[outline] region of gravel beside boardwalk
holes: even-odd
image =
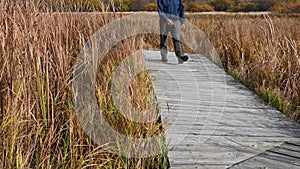
[[[206,58],[199,55],[192,55],[189,61],[178,66],[174,53],[169,53],[168,57],[169,63],[162,63],[160,60],[160,53],[157,51],[144,51],[146,60],[147,68],[155,78],[157,96],[161,104],[161,111],[163,120],[168,122],[167,138],[169,151],[168,153],[171,165],[171,168],[196,168],[219,169],[231,167],[238,168],[244,161],[249,167],[249,162],[255,160],[257,166],[264,166],[264,161],[267,168],[278,168],[278,166],[285,168],[300,168],[299,163],[289,163],[289,160],[279,162],[279,158],[283,158],[287,154],[282,153],[277,159],[263,161],[261,154],[281,145],[285,142],[299,142],[300,138],[300,125],[286,117],[280,112],[264,103],[260,98],[241,84],[236,82],[232,77],[228,75],[221,69],[212,63]],[[299,154],[295,151],[293,157],[299,158]],[[276,151],[272,151],[276,156]]]

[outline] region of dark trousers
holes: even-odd
[[[179,57],[185,56],[184,55],[184,53],[181,41],[180,40],[180,22],[178,21],[174,21],[174,25],[168,25],[166,21],[162,20],[160,20],[160,46],[161,54],[163,57],[167,56],[168,51],[167,50],[167,42],[166,42],[168,34],[170,31],[172,38],[174,47],[176,56]]]

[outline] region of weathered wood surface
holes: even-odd
[[[169,151],[168,153],[171,165],[171,168],[199,168],[216,169],[227,168],[246,160],[282,144],[287,141],[296,142],[300,141],[300,124],[289,119],[280,112],[264,103],[260,98],[241,84],[236,82],[232,77],[228,75],[221,69],[212,63],[206,58],[199,55],[192,55],[189,61],[178,66],[174,53],[169,53],[168,57],[169,63],[162,63],[160,60],[160,53],[157,51],[144,51],[148,70],[155,76],[156,90],[161,106],[162,117],[168,124],[167,138]],[[263,159],[260,155],[257,159],[252,159],[257,163],[261,162],[270,168],[280,166],[284,168],[290,168],[290,164],[277,160]],[[291,167],[295,167],[294,163]]]
[[[238,163],[229,168],[232,169],[238,169],[257,168],[264,168],[281,169],[285,168],[292,169],[299,169],[300,167],[300,142],[286,142],[280,146],[264,152],[253,157]]]

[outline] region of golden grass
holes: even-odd
[[[299,48],[300,44],[300,23],[298,22],[300,15],[263,14],[251,15],[240,14],[224,15],[199,15],[188,16],[188,20],[197,26],[206,33],[209,38],[213,43],[220,55],[225,70],[234,76],[265,99],[268,103],[273,105],[293,119],[300,121],[300,97],[299,93],[300,85],[300,52]]]
[[[0,121],[1,130],[0,149],[0,168],[94,168],[98,167],[107,168],[145,168],[166,167],[166,154],[150,158],[140,159],[128,159],[107,152],[104,145],[96,145],[85,134],[78,121],[73,105],[72,99],[71,82],[74,63],[85,40],[103,25],[118,16],[111,14],[85,13],[40,13],[30,5],[24,9],[17,5],[13,7],[5,4],[0,3]],[[188,20],[196,25],[207,34],[219,52],[225,69],[277,107],[291,117],[299,121],[300,117],[299,106],[300,101],[299,96],[300,63],[299,56],[300,35],[299,28],[299,16],[277,15],[229,15],[193,15],[187,16]],[[149,34],[141,37],[134,37],[120,43],[107,54],[106,58],[99,68],[98,82],[96,89],[100,107],[105,108],[104,112],[109,122],[122,132],[134,137],[150,137],[164,131],[159,124],[151,123],[142,125],[133,123],[116,114],[116,109],[111,101],[110,80],[117,67],[128,54],[140,49],[139,45],[142,37],[148,47],[157,46],[159,41],[158,35]],[[136,109],[141,111],[148,110],[156,111],[155,95],[150,74],[145,72],[138,75],[131,83],[129,99]]]
[[[0,168],[110,168],[151,168],[160,167],[164,168],[167,164],[166,154],[158,155],[150,158],[136,159],[125,158],[108,152],[105,145],[98,145],[88,138],[79,123],[73,106],[71,84],[73,69],[77,57],[86,39],[102,26],[115,18],[114,14],[101,15],[94,13],[79,14],[46,12],[40,14],[33,5],[28,4],[26,7],[17,5],[12,6],[5,3],[0,3],[0,98],[0,124],[1,128],[0,151]],[[126,55],[139,49],[135,42],[138,38],[134,37],[118,44],[118,46],[107,54],[106,62],[102,64],[99,70],[102,75],[98,77],[101,83],[97,87],[99,93],[104,94],[102,101],[98,103],[107,108],[104,113],[113,113],[113,116],[108,116],[108,120],[118,116],[113,105],[107,100],[110,96],[109,90],[105,88],[108,82],[100,80],[109,79],[113,70]],[[151,87],[151,77],[146,73],[137,77],[136,81],[143,81],[142,85],[133,82],[131,86],[137,88],[140,93],[133,92],[132,101],[135,105],[146,104],[139,109],[151,109],[144,97],[154,98],[153,87]],[[135,137],[142,134],[147,137],[162,132],[160,124],[155,122],[148,124],[139,124],[132,127],[132,122],[124,120],[119,120],[115,128],[126,130],[124,132]],[[152,100],[151,106],[158,106],[153,104],[156,100]]]

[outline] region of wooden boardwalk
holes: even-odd
[[[279,146],[286,142],[299,142],[300,138],[300,125],[287,118],[280,112],[264,103],[260,98],[241,84],[236,82],[232,77],[228,75],[221,69],[212,63],[206,58],[199,55],[192,55],[189,61],[178,66],[174,53],[169,53],[168,57],[169,63],[162,63],[160,60],[160,55],[158,51],[144,51],[147,67],[147,69],[155,76],[156,90],[161,106],[161,111],[163,120],[168,122],[167,138],[169,151],[168,154],[172,168],[176,168],[180,169],[187,168],[205,168],[209,169],[238,168],[243,165],[248,166],[243,168],[249,168],[249,161],[251,165],[254,159],[257,165],[260,161],[262,168],[265,164],[268,168],[300,168],[299,163],[293,163],[287,160],[285,162],[279,161],[280,157],[285,158],[282,154],[277,159],[267,160],[255,160],[255,158],[262,158],[262,154]],[[288,153],[295,153],[291,156],[299,158],[299,153],[295,152]]]

